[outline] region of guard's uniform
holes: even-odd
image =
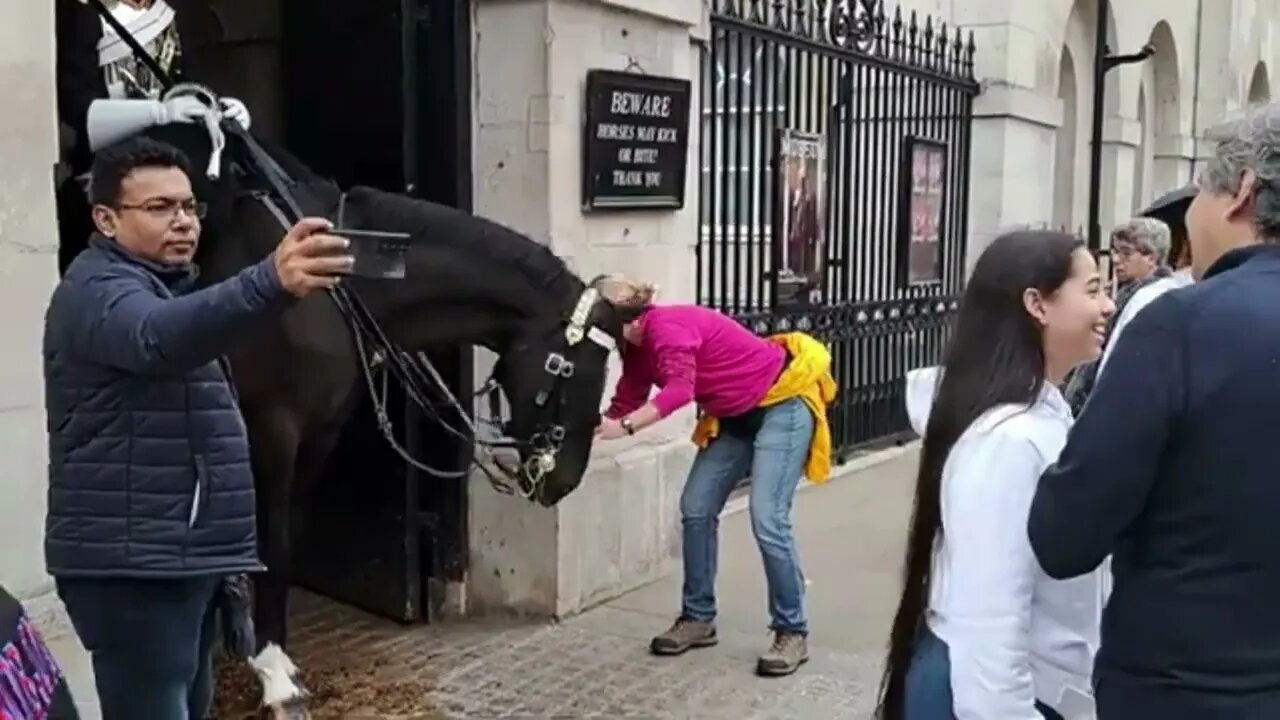
[[[57,181],[57,201],[60,233],[59,268],[61,272],[86,245],[93,228],[83,180],[92,160],[87,128],[89,108],[94,101],[102,99],[157,99],[162,89],[160,82],[143,63],[135,58],[129,46],[100,16],[95,7],[82,0],[56,0],[57,70],[57,98],[62,154]],[[139,9],[118,0],[105,0],[112,13],[157,60],[165,71],[176,79],[182,75],[182,41],[174,9],[164,0],[154,0],[147,9]]]

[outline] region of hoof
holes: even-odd
[[[311,720],[308,698],[306,695],[264,708],[261,715],[263,720]]]

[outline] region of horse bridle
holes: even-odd
[[[360,370],[373,403],[376,422],[385,440],[406,463],[435,478],[458,479],[469,476],[471,466],[458,471],[438,469],[414,457],[395,437],[394,426],[387,408],[388,376],[394,376],[415,406],[451,436],[474,445],[482,457],[473,456],[471,465],[481,470],[496,490],[530,499],[539,493],[546,477],[554,471],[566,433],[560,414],[563,401],[560,382],[574,376],[577,366],[569,356],[586,339],[611,352],[617,347],[613,336],[592,322],[593,313],[602,300],[596,287],[586,286],[568,315],[558,321],[564,325],[562,348],[549,349],[542,365],[543,381],[534,395],[534,406],[539,409],[551,408],[550,416],[540,418],[528,438],[501,437],[493,440],[484,439],[471,417],[425,353],[409,353],[393,343],[356,292],[341,284],[328,293],[351,330]],[[304,216],[289,186],[289,177],[246,132],[248,152],[272,188],[272,195],[259,191],[249,191],[287,231],[291,224],[275,198],[289,205],[295,217]],[[489,423],[504,431],[511,423],[501,417],[501,391],[496,367],[473,398],[487,396],[490,410]],[[440,413],[428,397],[433,394],[443,398],[465,427],[460,430]],[[512,468],[492,452],[501,449],[527,450],[528,457]],[[339,225],[345,212],[345,192],[339,202]],[[491,464],[512,482],[504,482],[490,470]]]
[[[610,352],[616,348],[615,338],[588,321],[593,309],[600,300],[597,289],[588,286],[580,296],[574,310],[564,322],[564,351],[549,350],[542,366],[544,380],[534,395],[535,408],[552,410],[535,421],[533,432],[525,439],[508,437],[491,440],[483,439],[476,425],[425,354],[413,356],[394,346],[371,352],[361,331],[352,326],[362,374],[373,401],[378,426],[386,441],[405,462],[433,477],[451,479],[468,477],[471,467],[458,471],[439,470],[417,459],[396,440],[393,424],[387,411],[387,375],[395,375],[418,407],[446,432],[464,442],[473,443],[481,457],[473,456],[472,465],[482,471],[496,490],[530,499],[538,495],[547,476],[555,470],[566,433],[560,414],[564,399],[561,382],[575,375],[576,365],[569,355],[586,338]],[[438,412],[432,403],[419,401],[409,390],[414,380],[406,380],[414,370],[430,376],[432,386],[462,421],[466,430],[458,429]],[[503,432],[512,422],[502,418],[501,405],[502,390],[497,378],[498,364],[474,397],[488,397],[490,423]],[[493,452],[499,449],[526,450],[529,456],[513,468]],[[385,354],[401,354],[407,366],[400,371],[384,362]],[[490,469],[491,464],[512,482],[502,482]],[[374,377],[379,374],[382,380],[380,393]]]
[[[535,396],[535,403],[540,409],[555,399],[551,421],[538,425],[528,439],[482,440],[473,421],[425,354],[412,355],[393,343],[357,294],[341,284],[328,293],[353,334],[361,370],[372,397],[379,427],[388,443],[408,463],[434,477],[459,479],[469,475],[470,467],[457,471],[442,471],[417,460],[395,440],[394,429],[386,409],[386,374],[392,374],[399,380],[410,400],[451,434],[486,451],[489,460],[516,484],[508,485],[495,478],[484,461],[473,456],[472,464],[481,469],[496,489],[530,498],[538,494],[545,479],[556,467],[557,456],[565,438],[565,429],[559,421],[560,381],[574,376],[575,364],[566,356],[586,338],[610,351],[616,348],[613,337],[589,321],[600,299],[597,289],[588,285],[565,322],[565,353],[550,350],[543,366],[547,377]],[[304,215],[291,190],[293,180],[247,131],[234,121],[223,120],[221,130],[241,141],[261,177],[265,178],[273,195],[286,207],[282,209],[262,192],[252,192],[287,230]],[[126,28],[113,16],[101,0],[89,0],[98,12],[169,93],[176,87],[172,78]],[[469,434],[458,430],[440,416],[427,396],[433,386],[463,421]],[[490,452],[503,447],[529,450],[529,457],[519,468],[511,469]],[[500,388],[493,373],[475,396],[489,394],[491,409],[498,409]],[[374,377],[381,366],[383,385],[381,398],[376,391]],[[206,93],[198,93],[218,107],[216,95],[205,87]],[[197,86],[184,84],[180,90],[191,93]],[[498,420],[500,427],[509,424]]]

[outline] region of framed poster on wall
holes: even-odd
[[[945,143],[908,135],[904,140],[900,178],[897,260],[899,283],[908,287],[941,283],[943,276],[942,258],[943,216],[946,196],[947,160],[947,147]]]
[[[775,305],[822,304],[825,295],[826,215],[827,151],[825,139],[820,135],[783,128],[778,130],[775,146],[774,173],[775,182],[772,245]]]

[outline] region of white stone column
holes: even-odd
[[[1025,60],[1037,54],[1043,41],[1024,24],[1013,20],[1011,7],[999,3],[985,6],[974,4],[956,8],[953,13],[962,30],[973,29],[978,50],[975,56],[975,73],[983,88],[975,100],[970,175],[969,232],[966,256],[968,270],[988,244],[1002,231],[1015,226],[1045,226],[1054,216],[1054,173],[1064,171],[1056,168],[1055,137],[1062,120],[1063,103],[1053,92],[1041,90],[1036,65]]]
[[[4,497],[0,505],[0,585],[27,602],[34,615],[41,615],[44,608],[57,606],[43,562],[43,526],[46,506],[47,460],[41,354],[44,312],[57,275],[56,258],[57,233],[53,194],[53,169],[58,154],[53,75],[54,53],[53,4],[0,0],[0,83],[8,111],[0,115],[0,306],[5,309],[5,339],[0,355],[0,494]]]
[[[475,7],[474,45],[475,61],[475,212],[517,228],[546,243],[584,277],[607,271],[621,271],[659,283],[661,301],[693,301],[697,231],[699,38],[705,37],[705,12],[699,0],[587,0],[480,0]],[[656,578],[679,556],[678,497],[694,451],[688,440],[693,415],[686,413],[646,432],[638,439],[599,445],[582,485],[558,506],[549,509],[494,492],[482,477],[473,478],[470,490],[470,565],[466,602],[472,612],[493,609],[564,616]],[[685,207],[681,210],[585,214],[581,208],[582,118],[586,72],[595,67],[690,79],[694,89]]]
[[[1157,136],[1154,149],[1153,174],[1153,199],[1187,184],[1193,180],[1191,175],[1195,158],[1196,145],[1192,137],[1185,135]]]
[[[1135,119],[1114,115],[1104,119],[1102,147],[1102,165],[1099,221],[1103,247],[1109,247],[1108,237],[1111,230],[1117,223],[1123,222],[1132,216],[1135,166],[1137,150],[1141,140],[1142,127]]]
[[[982,251],[1002,230],[1015,226],[1042,226],[1053,217],[1054,188],[1055,166],[1055,133],[1061,122],[1062,101],[1023,88],[1005,85],[991,85],[975,100],[970,188],[969,244],[966,257],[970,269]]]

